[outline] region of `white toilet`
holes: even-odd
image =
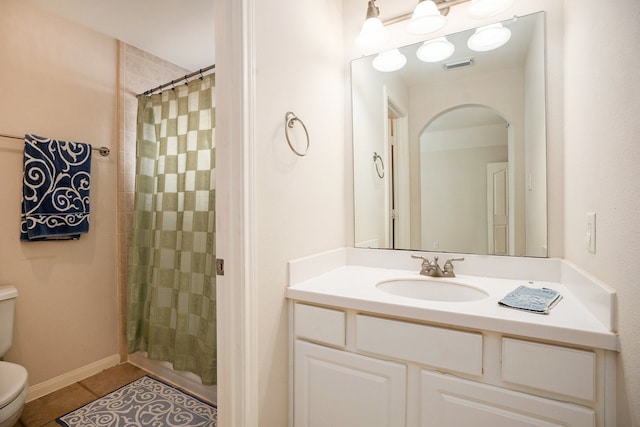
[[[0,360],[0,427],[13,427],[18,421],[22,412],[28,390],[28,375],[25,368],[14,363],[6,362]],[[12,341],[14,314],[15,302],[17,295],[17,290],[11,286],[0,286],[0,358],[7,352],[11,345]]]

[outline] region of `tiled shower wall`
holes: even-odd
[[[119,309],[119,351],[122,362],[127,360],[127,349],[125,332],[127,287],[127,260],[133,214],[133,209],[136,154],[136,132],[137,100],[136,95],[163,84],[187,75],[190,71],[120,41],[119,46],[119,82],[118,111],[119,133],[118,166],[118,211],[119,273],[118,279]]]

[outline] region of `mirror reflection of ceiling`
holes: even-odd
[[[446,37],[456,46],[456,51],[451,57],[444,61],[433,63],[427,63],[418,59],[414,52],[406,55],[407,63],[403,69],[398,71],[408,86],[413,86],[427,80],[436,82],[450,77],[450,73],[455,72],[457,77],[463,78],[467,75],[472,75],[496,69],[502,69],[517,68],[523,63],[535,24],[534,20],[515,18],[501,23],[511,30],[511,38],[503,47],[487,52],[475,52],[467,47],[468,32],[460,32]],[[443,64],[454,62],[473,57],[473,65],[465,68],[459,68],[449,71],[443,70]],[[415,47],[416,51],[420,44]]]
[[[191,0],[184,2],[171,0],[29,0],[34,4],[64,18],[116,39],[121,40],[156,56],[189,70],[195,71],[215,63],[214,8],[214,0]]]

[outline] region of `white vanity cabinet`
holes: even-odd
[[[373,358],[297,340],[295,344],[295,426],[304,427],[345,426],[392,427],[405,425],[406,366],[402,364]]]
[[[295,337],[294,348],[294,425],[301,427],[342,426],[392,427],[405,425],[406,365],[399,363],[370,357],[342,350],[346,347],[346,315],[343,311],[295,303],[293,312],[295,320],[293,327]],[[312,343],[305,340],[313,341],[322,345]]]
[[[614,359],[607,351],[576,348],[506,336],[490,331],[460,329],[344,309],[324,307],[291,301],[293,366],[292,415],[293,427],[347,426],[440,427],[527,427],[538,426],[613,427],[615,421],[605,415],[605,411],[612,411],[611,402],[606,405],[606,390],[612,390],[612,370],[606,366]]]
[[[465,380],[449,375],[423,370],[420,377],[421,384],[420,413],[420,427],[459,427],[470,426],[511,427],[594,427],[596,422],[595,411],[589,408],[544,398],[472,381]]]

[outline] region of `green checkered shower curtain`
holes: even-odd
[[[173,362],[174,369],[190,371],[200,376],[204,385],[215,384],[216,380],[215,201],[215,151],[214,147],[215,107],[214,95],[215,75],[209,75],[159,94],[138,97],[136,181],[132,237],[129,252],[128,275],[127,340],[129,353],[146,350],[149,359]]]

